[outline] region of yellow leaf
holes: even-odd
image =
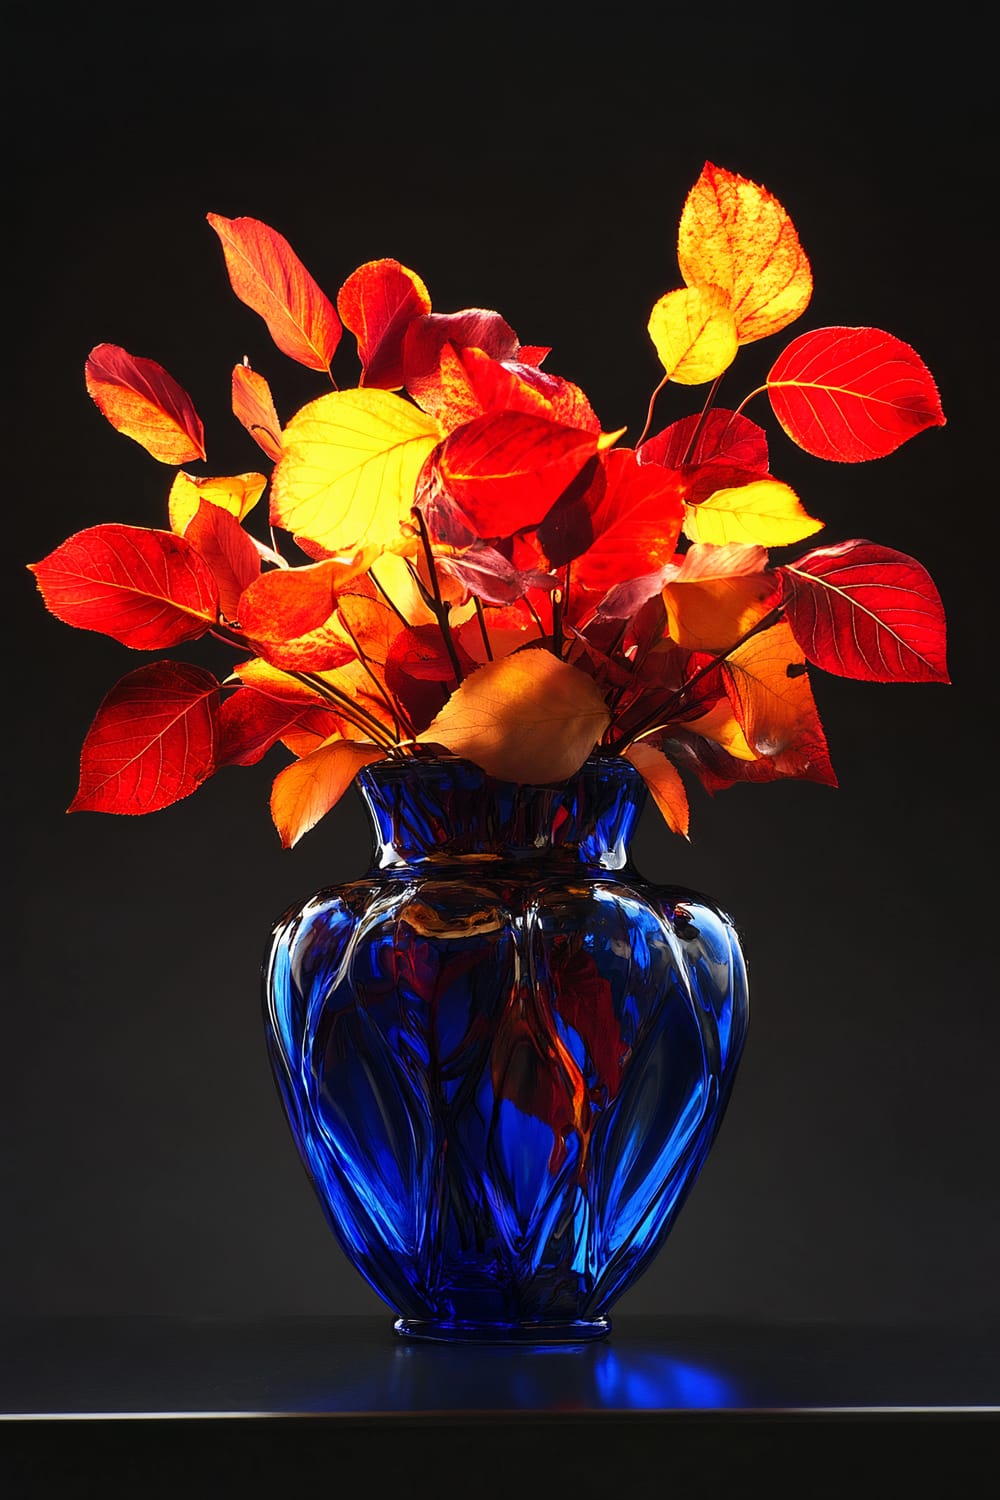
[[[596,684],[586,674],[542,649],[530,648],[480,667],[465,680],[418,739],[443,746],[454,754],[470,760],[497,779],[523,783],[546,784],[564,780],[578,771],[609,724],[610,715]]]
[[[776,576],[765,572],[768,558],[764,547],[731,543],[724,546],[695,544],[685,553],[682,565],[662,594],[667,613],[669,635],[678,645],[686,649],[718,652],[730,648],[767,613],[778,587]]]
[[[751,761],[759,758],[749,744],[728,700],[722,700],[706,714],[698,718],[684,721],[683,728],[717,743],[735,758]]]
[[[686,200],[679,225],[678,260],[684,280],[690,286],[716,286],[728,294],[740,344],[749,343],[783,329],[806,309],[812,293],[812,273],[791,220],[782,205],[764,187],[708,162]]]
[[[197,512],[201,500],[205,500],[231,514],[241,522],[260,498],[267,482],[265,476],[254,472],[228,477],[195,477],[181,471],[175,477],[168,498],[168,511],[171,530],[182,536]]]
[[[689,826],[689,807],[685,787],[678,771],[661,751],[641,741],[636,741],[623,751],[623,755],[634,765],[646,784],[658,808],[671,830],[687,838]]]
[[[282,454],[272,476],[271,522],[330,555],[349,553],[363,546],[393,550],[409,543],[400,528],[410,515],[417,478],[424,461],[441,437],[437,421],[397,394],[377,389],[333,391],[304,406],[282,432]]]
[[[280,772],[273,782],[270,802],[272,817],[284,847],[290,848],[336,804],[362,767],[384,758],[384,751],[374,746],[335,738],[290,765]]]
[[[794,491],[786,484],[770,478],[762,478],[742,486],[719,490],[696,505],[686,504],[684,531],[689,540],[721,546],[733,542],[771,546],[793,543],[818,531],[824,523],[811,517],[806,513]]]
[[[673,382],[684,385],[695,385],[716,379],[732,363],[738,348],[736,325],[729,307],[729,295],[716,286],[697,286],[670,292],[659,299],[649,316],[648,331],[667,375]]]

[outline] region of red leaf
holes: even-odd
[[[61,620],[75,627],[99,631],[135,649],[159,649],[201,636],[217,621],[219,605],[218,587],[211,569],[188,539],[163,531],[112,524],[92,527],[73,535],[38,564],[30,565],[48,610]]]
[[[189,795],[214,772],[215,759],[218,682],[211,673],[188,663],[161,661],[135,670],[120,680],[104,698],[83,743],[79,788],[68,810],[138,815],[158,810]]]
[[[430,312],[431,300],[423,283],[416,274],[393,259],[382,259],[366,263],[350,275],[340,290],[337,305],[343,324],[356,336],[362,369],[359,385],[395,390],[404,384],[403,341],[407,328],[415,318]]]
[[[574,548],[568,554],[575,557],[572,572],[573,584],[603,594],[618,584],[662,567],[672,559],[685,513],[680,484],[673,473],[654,465],[640,466],[633,451],[625,449],[608,452],[602,462],[605,484],[589,486],[580,502],[568,502],[588,511],[590,538],[578,554]],[[539,539],[548,552],[547,538],[560,510],[568,503],[561,497],[539,530]],[[554,564],[567,559],[569,537],[563,535],[557,555],[548,554]],[[578,527],[577,542],[586,540],[586,526]]]
[[[482,539],[505,537],[542,521],[550,507],[597,449],[598,435],[518,412],[502,411],[485,415],[456,430],[439,446],[437,468],[444,484]]]
[[[885,456],[923,429],[946,423],[935,382],[919,355],[903,341],[878,329],[832,327],[812,331],[793,340],[778,358],[767,377],[767,388],[775,414],[788,436],[809,453],[828,460],[857,462]]]
[[[283,236],[262,222],[246,217],[231,219],[211,213],[205,216],[221,241],[231,285],[237,297],[263,318],[275,343],[286,355],[311,369],[327,372],[340,339],[341,325],[334,308]]]
[[[84,369],[87,390],[103,414],[116,429],[136,441],[159,461],[174,465],[205,458],[203,425],[188,394],[161,365],[150,359],[131,355],[121,347],[104,342],[91,350]]]
[[[300,699],[281,699],[245,686],[239,688],[221,704],[218,719],[219,740],[217,765],[254,765],[292,728],[308,716],[311,721],[317,713],[326,721],[325,729],[315,728],[319,741],[335,732],[341,725],[336,715],[325,713],[318,703],[309,706]]]
[[[496,359],[513,359],[517,357],[519,346],[516,334],[498,313],[481,309],[470,309],[454,314],[426,314],[409,323],[404,340],[403,360],[406,390],[425,411],[436,417],[444,399],[439,370],[442,347],[448,342],[456,349],[474,346]]]
[[[336,586],[345,566],[334,559],[290,569],[278,569],[262,574],[241,596],[238,608],[240,629],[265,661],[286,670],[327,670],[352,659],[355,651],[333,619],[336,603]]]
[[[184,536],[197,550],[210,567],[218,585],[220,611],[230,622],[237,619],[240,595],[261,575],[260,556],[252,539],[233,515],[207,500],[202,500],[195,515],[185,528]]]
[[[675,422],[642,444],[637,451],[639,463],[656,463],[669,468],[681,469],[696,468],[708,464],[718,464],[752,471],[759,477],[768,475],[768,457],[767,438],[764,430],[741,414],[716,407],[709,412],[689,457],[688,450],[702,420],[697,413]]]
[[[909,556],[864,540],[854,540],[812,551],[793,564],[777,569],[784,577],[786,615],[793,634],[808,659],[833,674],[872,681],[947,681],[945,613],[937,589],[921,564]]]

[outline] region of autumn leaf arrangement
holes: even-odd
[[[684,202],[676,248],[682,285],[655,302],[647,328],[665,372],[638,440],[605,430],[581,389],[545,368],[548,348],[524,344],[497,311],[436,312],[421,277],[392,258],[353,270],[331,302],[280,234],[260,221],[209,214],[236,297],[263,318],[279,351],[318,374],[322,391],[282,421],[265,378],[244,360],[232,370],[232,410],[271,467],[219,477],[184,467],[207,462],[202,422],[188,393],[154,360],[102,343],[86,359],[86,388],[110,424],[174,470],[163,529],[105,523],[77,532],[32,568],[46,607],[61,620],[157,654],[206,636],[229,650],[221,678],[202,665],[161,657],[126,674],[103,699],[83,744],[79,786],[69,810],[146,814],[185,798],[221,767],[253,765],[279,743],[292,758],[274,778],[270,810],[284,846],[291,846],[332,808],[365,764],[445,754],[467,758],[498,779],[545,784],[570,778],[591,754],[626,756],[643,777],[670,828],[688,834],[688,777],[713,792],[740,782],[795,777],[836,784],[807,669],[871,681],[947,681],[944,613],[936,587],[919,561],[883,545],[859,538],[785,555],[822,528],[789,486],[771,473],[766,432],[744,409],[765,399],[785,436],[814,457],[848,464],[884,457],[922,430],[945,422],[934,380],[918,353],[897,337],[872,327],[824,327],[797,335],[778,352],[764,383],[733,408],[714,404],[720,381],[743,345],[781,332],[807,309],[813,287],[810,266],[787,211],[766,188],[708,162]],[[666,386],[708,386],[692,411],[655,429],[656,400]],[[354,387],[336,385],[331,367],[348,331],[361,366]]]

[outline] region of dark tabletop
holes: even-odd
[[[622,1316],[609,1339],[589,1345],[549,1348],[416,1344],[398,1340],[387,1317],[234,1322],[153,1318],[16,1320],[0,1325],[0,1491],[6,1500],[216,1500],[326,1494],[469,1500],[622,1500],[649,1495],[695,1500],[766,1494],[769,1500],[852,1500],[990,1493],[1000,1464],[1000,1338],[998,1330],[730,1323]]]
[[[421,1344],[399,1340],[386,1318],[289,1319],[257,1323],[149,1318],[17,1320],[1,1325],[0,1412],[36,1416],[132,1414],[313,1415],[332,1417],[488,1414],[603,1415],[629,1413],[821,1412],[870,1410],[963,1411],[1000,1408],[1000,1337],[996,1330],[808,1325],[756,1325],[671,1318],[620,1318],[609,1339],[587,1345],[548,1348]]]

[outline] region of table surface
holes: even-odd
[[[387,1317],[290,1318],[255,1322],[153,1318],[59,1318],[8,1320],[0,1325],[0,1413],[9,1419],[132,1416],[304,1416],[385,1418],[542,1415],[550,1418],[632,1414],[1000,1411],[1000,1330],[993,1328],[852,1327],[836,1324],[754,1324],[662,1317],[617,1319],[611,1337],[594,1344],[545,1348],[420,1344],[399,1340]]]

